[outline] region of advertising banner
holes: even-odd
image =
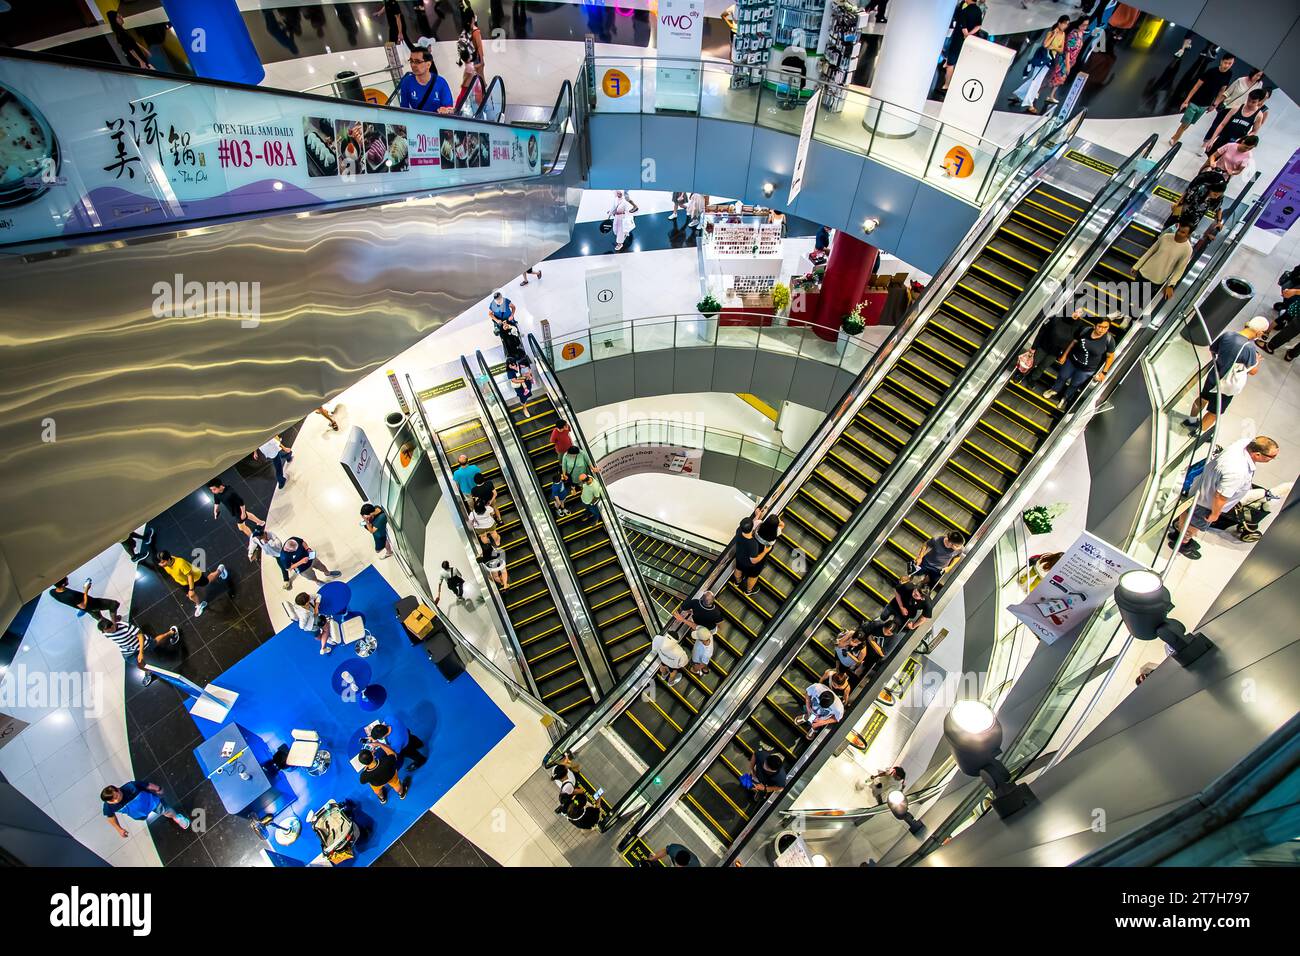
[[[608,484],[630,475],[650,473],[668,474],[698,479],[702,461],[703,449],[668,445],[637,445],[623,448],[604,457],[598,462],[603,480]]]
[[[1008,610],[1046,644],[1051,644],[1080,624],[1112,596],[1120,575],[1127,571],[1145,568],[1142,564],[1107,542],[1084,531],[1021,603],[1009,606]]]
[[[525,177],[541,172],[544,133],[430,114],[261,91],[246,90],[0,57],[0,244],[199,219]]]
[[[658,55],[655,79],[655,109],[660,110],[677,110],[691,112],[698,108],[701,74],[698,62],[701,56],[704,22],[703,0],[659,0],[657,7],[656,32],[656,48]],[[678,58],[681,62],[674,63],[672,58]]]
[[[806,104],[801,129],[791,181],[787,205],[793,205],[801,190],[809,147],[811,140],[817,111],[820,105],[821,91],[820,86]]]
[[[380,474],[381,470],[381,462],[365,431],[355,424],[350,429],[341,454],[340,461],[362,499],[380,504],[381,488]]]
[[[1005,75],[1015,55],[1011,48],[972,36],[964,42],[939,117],[941,123],[977,136],[984,134]]]
[[[1287,161],[1264,194],[1268,199],[1265,207],[1255,224],[1256,227],[1280,237],[1300,218],[1300,148]]]

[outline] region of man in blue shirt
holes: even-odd
[[[421,48],[411,50],[409,62],[412,71],[404,76],[398,86],[397,95],[398,105],[403,108],[435,113],[449,114],[453,112],[454,100],[448,82],[438,74],[429,50]]]
[[[118,787],[108,786],[101,791],[102,811],[109,824],[125,839],[131,835],[117,820],[117,815],[121,814],[136,820],[147,821],[150,815],[156,811],[171,819],[182,829],[190,829],[189,817],[167,805],[162,798],[162,788],[155,784],[141,780],[132,780]]]
[[[464,454],[460,454],[457,460],[457,468],[452,472],[452,477],[462,495],[468,500],[472,498],[476,477],[481,474],[481,468],[477,465],[468,463],[468,457]]]
[[[395,753],[399,761],[409,760],[412,770],[419,769],[426,761],[428,757],[418,752],[424,745],[423,741],[411,733],[404,723],[394,715],[387,715],[371,727],[370,735],[373,740],[387,744]]]

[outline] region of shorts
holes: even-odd
[[[691,653],[691,662],[698,665],[703,665],[709,663],[713,654],[714,647],[712,642],[706,644],[697,640],[695,643]]]
[[[1222,395],[1217,392],[1217,377],[1207,378],[1198,396],[1206,402],[1209,411],[1213,411],[1217,408],[1221,412],[1225,412],[1235,396]]]
[[[1207,111],[1208,107],[1193,105],[1188,106],[1184,112],[1182,118],[1182,123],[1188,126],[1191,126],[1201,119]]]
[[[1190,521],[1192,527],[1200,531],[1209,531],[1212,526],[1208,519],[1211,512],[1209,507],[1197,504],[1193,508]]]
[[[758,576],[761,570],[761,564],[754,564],[744,563],[737,561],[735,568],[737,572],[746,577],[754,577]]]

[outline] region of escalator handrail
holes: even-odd
[[[727,720],[721,722],[709,741],[697,751],[710,762],[763,699],[860,573],[863,563],[856,554],[821,595],[815,612],[808,616],[801,628],[785,642],[785,653],[774,654],[765,666],[748,697],[733,708]],[[1051,272],[1054,265],[1092,221],[1092,209],[1109,197],[1119,180],[1118,173],[1124,171],[1123,180],[1140,155],[1152,148],[1159,137],[1152,134],[1108,181],[1050,255],[1011,306],[1002,321],[1002,328],[1013,326],[1039,286]],[[877,489],[888,485],[902,469],[905,461],[910,466],[921,440],[929,435],[943,418],[998,336],[991,335],[951,384],[940,401],[878,481]],[[678,776],[643,813],[628,833],[638,835],[657,819],[706,765],[705,758],[699,758],[682,769]],[[838,727],[846,731],[855,724],[847,711],[842,721],[821,731],[788,772],[786,790]],[[749,835],[772,812],[781,794],[773,794],[757,809],[728,849],[728,862]],[[884,516],[867,541],[884,541],[887,526],[903,518],[902,512]],[[876,683],[894,672],[889,666],[907,642],[899,639],[877,673]],[[839,538],[864,518],[868,509],[863,508],[840,530]],[[935,450],[920,470],[925,473],[935,458],[945,454],[946,443]],[[768,626],[775,626],[793,602],[788,602]],[[875,699],[879,691],[859,697],[858,706]],[[1020,189],[1008,191],[1020,202]],[[1052,155],[1069,140],[1054,145]],[[900,497],[900,501],[914,500],[911,494]]]
[[[628,583],[648,634],[652,636],[657,629],[658,620],[652,610],[654,603],[642,574],[635,552],[628,543],[622,523],[618,520],[613,499],[603,477],[598,472],[591,477],[600,484],[604,505],[598,508],[610,542],[628,578]],[[581,448],[592,454],[592,446],[587,440],[576,412],[559,382],[547,356],[533,334],[529,333],[528,344],[533,356],[535,368],[553,402],[557,404],[557,410],[569,425]]]
[[[968,239],[929,283],[925,293],[867,363],[840,400],[836,410],[827,415],[760,504],[768,509],[794,496],[806,471],[812,467],[840,429],[846,410],[861,404],[891,367],[900,342],[911,342],[961,277],[955,264],[976,256],[1001,225],[1003,218],[1035,187],[1035,175],[1062,152],[1069,141],[1068,137],[1045,148],[1043,157],[1030,170],[1028,161],[1016,171],[1021,181],[1006,188],[977,221]],[[577,747],[587,736],[619,715],[612,709],[621,697],[613,696],[591,712],[548,755],[548,760],[558,759],[559,754]],[[637,799],[647,783],[659,775],[657,771],[676,756],[692,734],[688,728],[661,756],[658,764],[649,768],[619,803],[616,813],[607,818],[606,825],[611,827],[630,801]],[[730,574],[729,566],[735,543],[728,543],[704,581],[696,589],[695,596],[706,590],[718,591]],[[812,576],[805,574],[750,648],[759,646],[798,601]],[[738,665],[711,694],[706,711],[695,715],[691,727],[696,727],[718,706],[745,668]],[[880,480],[881,485],[906,458],[906,453],[920,434],[913,436]],[[678,626],[670,622],[669,631]]]
[[[492,80],[487,86],[474,114],[475,118],[494,123],[501,123],[506,111],[507,100],[506,87],[502,74],[495,74]],[[493,93],[498,87],[500,91],[501,108],[495,117],[487,117],[484,112],[493,97]],[[481,85],[481,79],[477,73],[474,79],[479,79]],[[554,110],[551,117],[554,118]]]
[[[593,702],[599,698],[599,688],[580,640],[578,624],[573,618],[568,602],[563,599],[563,593],[549,563],[539,559],[544,552],[538,545],[538,537],[530,509],[524,506],[525,500],[520,492],[522,487],[507,453],[502,437],[466,356],[461,355],[461,362],[467,385],[475,395],[485,435],[493,449],[514,502],[516,512],[538,559],[536,563],[546,583],[559,618],[588,688]],[[490,386],[492,378],[480,351],[477,355]],[[495,388],[489,393],[495,396]]]
[[[716,560],[722,549],[722,544],[702,536],[683,531],[644,514],[620,505],[618,510],[622,523],[635,531],[639,531],[712,561]]]
[[[530,458],[510,412],[509,404],[502,396],[490,368],[481,350],[475,350],[475,360],[492,398],[499,406],[509,425],[511,446],[517,450],[528,471],[530,485],[540,496],[546,515],[547,526],[555,537],[558,554],[568,579],[581,599],[581,608],[585,615],[582,619],[577,618],[557,581],[553,593],[558,607],[564,608],[572,626],[569,635],[592,691],[593,708],[601,696],[600,683],[596,678],[585,644],[580,635],[590,632],[603,658],[602,663],[608,672],[612,666],[601,640],[595,617],[580,581],[554,513],[546,504],[546,494],[539,477],[532,467]],[[554,569],[539,557],[545,552],[537,549],[539,567],[546,567],[548,575],[554,577]],[[505,442],[493,421],[493,429],[504,450]],[[512,475],[522,488],[522,479],[518,479],[512,468]],[[530,513],[529,522],[538,521],[537,516]]]
[[[1199,299],[1242,237],[1262,211],[1267,201],[1267,195],[1261,195],[1231,231],[1226,229],[1215,241],[1214,251],[1205,256],[1206,265],[1194,275],[1189,268],[1181,281],[1187,283],[1163,315],[1168,316],[1176,314]],[[965,818],[983,795],[978,780],[972,780],[970,794],[939,824],[931,831],[932,835],[914,853],[900,864],[907,865],[918,860],[940,845],[935,839],[945,832],[950,823]],[[1025,721],[1020,734],[1003,748],[1007,755],[1013,754],[1023,737],[1034,724],[1034,718],[1050,698],[1050,691],[1070,670],[1075,663],[1072,657],[1066,656],[1037,706],[1035,714]],[[1013,780],[1038,761],[1048,743],[1046,738],[1043,747],[1008,766]],[[1052,439],[1060,441],[1069,430],[1069,423],[1088,410],[1086,403],[1080,402],[1061,421]],[[1123,360],[1130,360],[1135,364],[1141,355],[1159,347],[1159,343],[1147,343],[1140,350],[1131,346],[1126,355],[1117,354],[1116,367]],[[1121,369],[1109,376],[1100,391],[1101,401],[1123,381],[1125,370]],[[1178,331],[1179,324],[1172,321],[1161,328],[1162,340]],[[1080,624],[1080,630],[1086,629],[1102,612],[1102,607],[1087,621]],[[1009,502],[1015,497],[1009,494],[1005,500]],[[1234,202],[1234,214],[1239,204]]]
[[[502,630],[502,638],[505,648],[532,694],[540,700],[540,691],[525,663],[526,658],[501,596],[489,579],[485,586]],[[463,500],[452,476],[452,466],[438,436],[432,435],[433,455],[437,463],[439,476],[445,491],[453,502],[453,521],[461,527],[473,547],[478,548],[477,538],[465,521]]]

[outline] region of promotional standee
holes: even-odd
[[[659,0],[656,24],[656,49],[660,64],[656,69],[655,109],[694,112],[698,107],[700,92],[700,70],[698,64],[701,56],[704,20],[703,0]],[[671,58],[678,58],[679,63],[671,63]]]
[[[0,111],[5,148],[0,168],[0,244],[383,195],[527,177],[541,172],[545,133],[429,114],[208,85],[0,57]]]
[[[1084,531],[1020,604],[1009,605],[1008,610],[1046,644],[1052,644],[1083,622],[1112,596],[1120,575],[1130,570],[1145,569],[1144,565],[1109,543]]]
[[[364,430],[358,426],[352,425],[341,453],[340,462],[359,496],[365,500],[377,503],[381,501],[380,473],[382,466],[381,460]]]

